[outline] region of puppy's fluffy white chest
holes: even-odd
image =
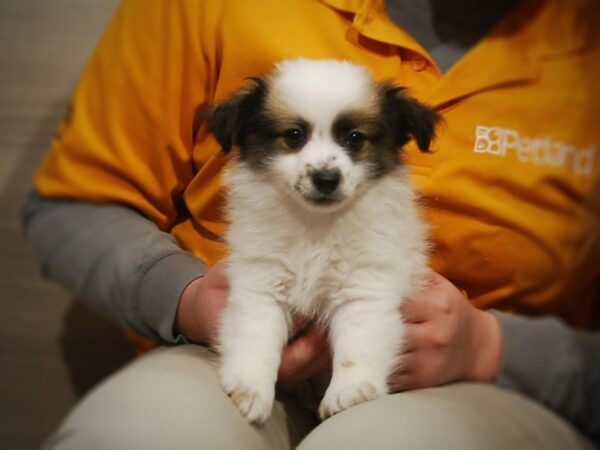
[[[239,162],[234,161],[224,177],[229,190],[229,214],[231,222],[227,238],[231,248],[230,278],[248,276],[238,272],[238,265],[255,272],[247,266],[261,267],[262,272],[259,283],[264,283],[272,289],[277,301],[292,311],[325,322],[340,304],[363,296],[370,289],[375,296],[381,288],[381,279],[392,280],[385,283],[386,289],[394,289],[385,296],[393,295],[400,301],[420,286],[420,279],[426,268],[426,252],[425,229],[417,214],[413,193],[404,172],[400,169],[379,182],[345,208],[325,214],[301,209],[295,200]]]

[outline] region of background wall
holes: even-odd
[[[116,6],[118,0],[0,0],[0,449],[38,449],[42,439],[52,431],[75,401],[95,383],[121,365],[132,356],[133,350],[118,331],[73,302],[59,287],[43,280],[20,229],[19,218],[20,205],[31,186],[31,179],[48,146],[69,95],[85,63]]]

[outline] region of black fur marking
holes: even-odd
[[[254,120],[252,120],[262,108],[267,90],[267,82],[262,78],[251,78],[253,85],[248,88],[237,93],[214,108],[207,116],[207,121],[208,129],[216,138],[220,144],[224,152],[228,153],[234,145],[241,145],[249,131],[249,126],[253,125]]]
[[[335,120],[331,131],[335,140],[344,148],[355,162],[364,162],[368,164],[371,177],[376,178],[385,174],[401,163],[397,152],[413,137],[421,151],[428,151],[431,141],[435,138],[435,127],[441,119],[436,112],[404,94],[404,89],[397,87],[390,83],[382,83],[378,85],[380,108],[344,112]],[[277,117],[275,113],[265,108],[265,101],[269,88],[267,79],[261,78],[251,78],[253,84],[247,88],[238,92],[219,105],[207,111],[206,120],[209,132],[213,133],[220,144],[224,153],[228,153],[234,145],[240,149],[240,159],[258,169],[266,167],[275,154],[300,151],[305,142],[298,146],[286,144],[285,133],[292,128],[299,128],[305,131],[307,138],[310,132],[310,124],[298,117]],[[361,134],[361,142],[358,146],[352,136],[353,131]]]
[[[378,178],[388,173],[400,164],[398,153],[398,148],[395,144],[393,132],[386,124],[385,119],[380,116],[381,111],[353,111],[340,114],[334,122],[332,129],[333,137],[340,146],[344,148],[351,159],[356,163],[363,163],[367,164],[369,172],[371,178]],[[351,136],[354,131],[364,136],[364,141],[359,147],[351,144]]]
[[[250,78],[254,82],[249,88],[239,91],[210,111],[206,117],[209,132],[213,133],[220,144],[224,153],[228,153],[234,146],[238,147],[240,160],[244,161],[256,169],[261,169],[268,165],[274,155],[278,153],[297,152],[305,145],[305,140],[296,146],[290,146],[285,140],[286,132],[293,128],[301,129],[308,139],[310,132],[310,127],[307,122],[297,117],[280,118],[266,108],[265,104],[269,89],[268,82],[262,78]]]
[[[306,121],[296,118],[292,120],[281,119],[272,114],[267,111],[259,111],[256,115],[251,118],[248,125],[248,132],[240,143],[240,159],[246,162],[256,169],[261,169],[266,167],[272,161],[273,157],[278,154],[295,153],[299,152],[304,146],[309,138],[311,131],[311,127]],[[290,142],[286,138],[286,134],[291,129],[301,129],[305,137],[301,142]]]
[[[351,111],[340,114],[335,120],[332,127],[332,134],[337,143],[345,149],[352,158],[360,152],[367,141],[374,142],[380,142],[386,130],[382,127],[380,118],[372,114],[365,113],[358,111],[355,112]],[[365,142],[360,146],[353,145],[351,135],[356,132],[365,137]]]
[[[378,178],[388,173],[401,163],[398,152],[410,139],[414,138],[420,150],[426,152],[435,136],[436,126],[441,119],[436,112],[404,94],[404,90],[389,83],[383,83],[379,86],[379,108],[342,112],[334,122],[332,129],[333,137],[340,146],[344,148],[352,160],[357,163],[367,163],[371,178]],[[366,137],[360,146],[352,145],[351,134],[357,132]]]
[[[400,149],[412,138],[414,138],[419,149],[424,152],[429,151],[430,144],[435,137],[436,126],[440,122],[441,118],[436,112],[414,99],[404,94],[405,89],[395,86],[390,83],[383,83],[379,85],[382,98],[383,116],[386,125],[392,133],[395,147]]]

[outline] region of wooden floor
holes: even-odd
[[[1,0],[0,5],[0,449],[26,450],[39,448],[41,442],[56,426],[78,397],[107,374],[113,371],[131,357],[132,349],[119,332],[70,300],[65,292],[42,278],[21,231],[19,221],[20,208],[24,197],[31,187],[31,179],[44,154],[69,94],[85,62],[116,5],[117,0]]]

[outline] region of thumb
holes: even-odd
[[[279,371],[279,378],[289,378],[325,351],[325,338],[316,327],[312,327],[303,335],[294,340],[286,347],[282,353],[281,361]]]

